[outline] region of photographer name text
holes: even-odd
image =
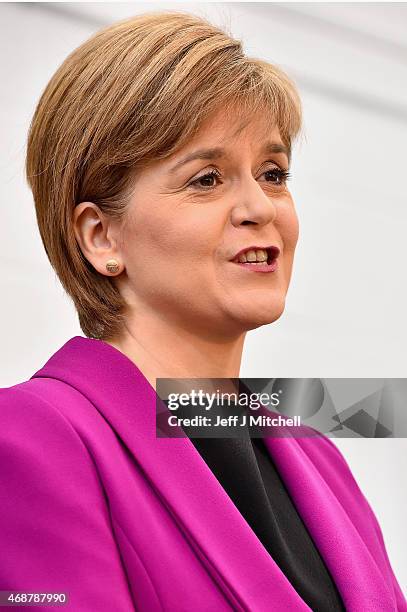
[[[250,415],[245,414],[241,415],[231,415],[227,417],[223,417],[217,416],[215,420],[211,417],[199,415],[189,418],[183,418],[172,415],[168,417],[168,424],[171,426],[202,427],[245,427],[246,425],[253,426],[268,427],[301,426],[301,418],[299,414],[291,418],[287,418],[282,415],[275,417],[264,415]]]

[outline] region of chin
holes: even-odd
[[[241,326],[244,331],[248,331],[266,325],[270,324],[279,319],[282,315],[285,309],[285,297],[275,301],[266,307],[260,308],[260,307],[244,309],[244,315],[241,311],[236,319],[238,319]]]

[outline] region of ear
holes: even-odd
[[[75,207],[73,217],[73,227],[76,239],[84,256],[99,273],[109,276],[119,274],[123,271],[124,267],[118,247],[118,222],[105,214],[100,209],[97,205],[91,202],[82,202]],[[110,265],[107,269],[106,265],[110,260],[115,260],[118,265],[114,268]]]

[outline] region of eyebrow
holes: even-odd
[[[197,159],[204,160],[212,160],[221,158],[226,156],[227,154],[226,150],[221,147],[212,147],[214,148],[199,149],[192,152],[177,162],[168,172],[172,173],[179,169],[179,167]],[[269,142],[262,148],[261,153],[269,153],[274,154],[282,153],[286,155],[289,162],[291,153],[289,148],[283,144],[274,142]]]

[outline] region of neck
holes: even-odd
[[[238,378],[245,335],[245,331],[233,338],[211,337],[200,330],[187,330],[171,324],[155,316],[144,313],[126,324],[122,336],[105,341],[123,353],[134,363],[147,379],[156,390],[156,378]]]

